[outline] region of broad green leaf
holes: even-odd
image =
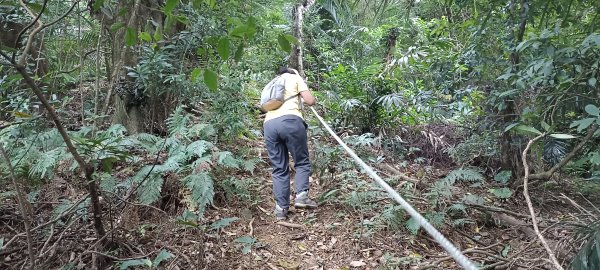
[[[127,27],[125,35],[125,41],[127,46],[132,46],[136,44],[137,37],[137,33],[136,32],[133,28]]]
[[[229,58],[230,52],[230,42],[228,38],[226,37],[221,37],[219,40],[217,48],[217,50],[221,58],[221,59],[226,60]]]
[[[593,116],[600,116],[600,111],[598,107],[592,104],[589,104],[585,106],[585,111],[589,114]]]
[[[286,34],[285,37],[289,42],[294,44],[298,46],[300,46],[301,45],[299,41],[293,36],[288,34]]]
[[[232,217],[230,218],[224,218],[217,221],[211,224],[210,227],[211,230],[215,230],[223,228],[228,226],[232,223],[240,219],[236,217]]]
[[[234,60],[237,62],[239,62],[241,59],[243,55],[244,49],[244,45],[243,43],[238,46],[236,51],[234,55]]]
[[[246,25],[240,25],[231,30],[230,35],[238,37],[243,38],[245,33],[246,34],[250,32],[250,31],[249,27]]]
[[[563,139],[574,139],[577,137],[567,134],[551,134],[548,136],[554,137],[552,138]]]
[[[172,254],[167,251],[163,249],[156,257],[152,263],[152,267],[155,267],[159,266],[162,261],[169,259],[173,257],[173,254]]]
[[[506,132],[512,129],[521,123],[516,122],[518,123],[513,123],[509,125],[505,128],[504,132]]]
[[[199,77],[202,71],[201,70],[199,67],[197,67],[193,69],[190,75],[190,79],[192,82],[196,82],[198,77]]]
[[[570,126],[571,128],[576,127],[577,127],[577,131],[580,132],[585,129],[589,127],[596,119],[594,118],[586,118],[584,119],[578,120],[573,122]]]
[[[258,240],[250,236],[246,235],[235,239],[234,240],[235,243],[248,244],[253,244]]]
[[[4,244],[4,238],[0,238],[0,249],[3,248]]]
[[[177,5],[179,1],[180,0],[167,0],[165,5],[163,9],[164,13],[172,13],[172,12]]]
[[[206,69],[204,72],[204,82],[210,90],[215,91],[217,90],[218,86],[218,74],[213,71],[209,69]]]
[[[94,11],[98,11],[104,4],[104,0],[95,0],[93,5],[92,7]]]
[[[516,129],[521,131],[534,133],[540,135],[543,133],[541,132],[535,128],[530,126],[520,125],[516,127]]]
[[[125,26],[126,25],[122,22],[118,22],[113,24],[112,24],[109,29],[109,31],[113,33],[119,29]]]
[[[546,132],[550,131],[551,127],[549,124],[542,120],[541,124],[544,129]]]
[[[152,40],[152,38],[150,34],[146,32],[140,32],[139,37],[142,40],[147,42],[151,42]]]
[[[513,192],[509,188],[505,187],[502,188],[494,189],[487,190],[494,195],[498,198],[503,199],[509,198],[512,196]]]
[[[278,42],[280,46],[281,49],[288,53],[292,52],[291,51],[291,45],[288,39],[283,35],[279,35],[278,38]]]
[[[142,266],[142,265],[150,267],[152,266],[152,262],[150,260],[146,259],[138,259],[134,260],[131,260],[125,261],[121,263],[120,268],[122,270],[124,270],[130,267],[138,266]]]
[[[32,3],[28,1],[24,1],[25,5],[27,5],[29,8],[37,13],[40,13],[38,12],[42,11],[43,5],[36,3]],[[48,10],[46,6],[45,12],[46,11]]]
[[[589,78],[588,80],[588,84],[592,87],[595,87],[597,82],[597,79],[592,77],[593,78]]]

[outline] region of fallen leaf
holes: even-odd
[[[366,265],[366,263],[361,260],[362,261],[352,261],[350,264],[351,267],[361,267]]]

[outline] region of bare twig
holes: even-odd
[[[531,217],[533,225],[534,230],[540,241],[546,250],[551,260],[556,268],[560,270],[564,269],[557,260],[553,250],[549,246],[544,237],[540,232],[536,218],[536,215],[528,191],[529,170],[529,166],[527,160],[527,155],[533,143],[542,138],[547,134],[544,133],[530,140],[527,145],[522,154],[522,159],[524,170],[525,175],[523,181],[523,191]]]
[[[72,212],[73,209],[89,196],[85,196],[59,215],[59,216],[54,219],[39,225],[32,229],[32,231],[35,231],[45,227],[56,222]],[[21,233],[14,236],[9,241],[5,243],[4,247],[1,248],[6,250],[6,246],[7,247],[18,238],[26,235],[25,233]]]
[[[298,229],[304,228],[304,226],[299,224],[291,223],[283,221],[280,221],[275,224],[283,226],[285,227],[294,228],[300,228]]]
[[[9,169],[10,175],[14,186],[17,193],[17,199],[24,222],[27,237],[27,241],[30,264],[29,269],[35,269],[35,256],[33,246],[33,239],[31,231],[31,221],[30,219],[31,215],[29,209],[26,204],[28,203],[26,200],[19,182],[18,182],[16,177],[9,157],[4,148],[2,144],[0,144],[0,151]]]

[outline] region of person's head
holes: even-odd
[[[297,70],[283,66],[279,68],[277,72],[277,75],[281,75],[285,73],[295,74],[297,75],[299,74]]]

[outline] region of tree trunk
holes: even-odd
[[[300,0],[298,4],[293,8],[292,14],[294,19],[293,30],[293,36],[298,40],[299,44],[302,44],[303,34],[302,30],[304,18],[304,14],[315,2],[315,0]],[[305,74],[303,66],[303,61],[302,50],[301,46],[293,44],[291,54],[289,59],[289,63],[290,67],[294,68],[299,72],[300,76],[305,77]]]
[[[522,175],[524,171],[518,149],[516,149],[512,146],[513,142],[512,135],[508,132],[503,132],[501,140],[501,169],[513,172],[513,177],[517,175]],[[528,16],[529,6],[527,0],[521,0],[521,19],[514,39],[514,46],[522,42],[524,35]],[[517,119],[517,112],[515,106],[516,100],[509,100],[507,103],[507,107],[504,112],[503,121],[505,125],[512,123]],[[513,69],[517,70],[520,63],[520,57],[517,51],[513,51],[510,55],[511,64]],[[516,95],[514,99],[519,98]]]

